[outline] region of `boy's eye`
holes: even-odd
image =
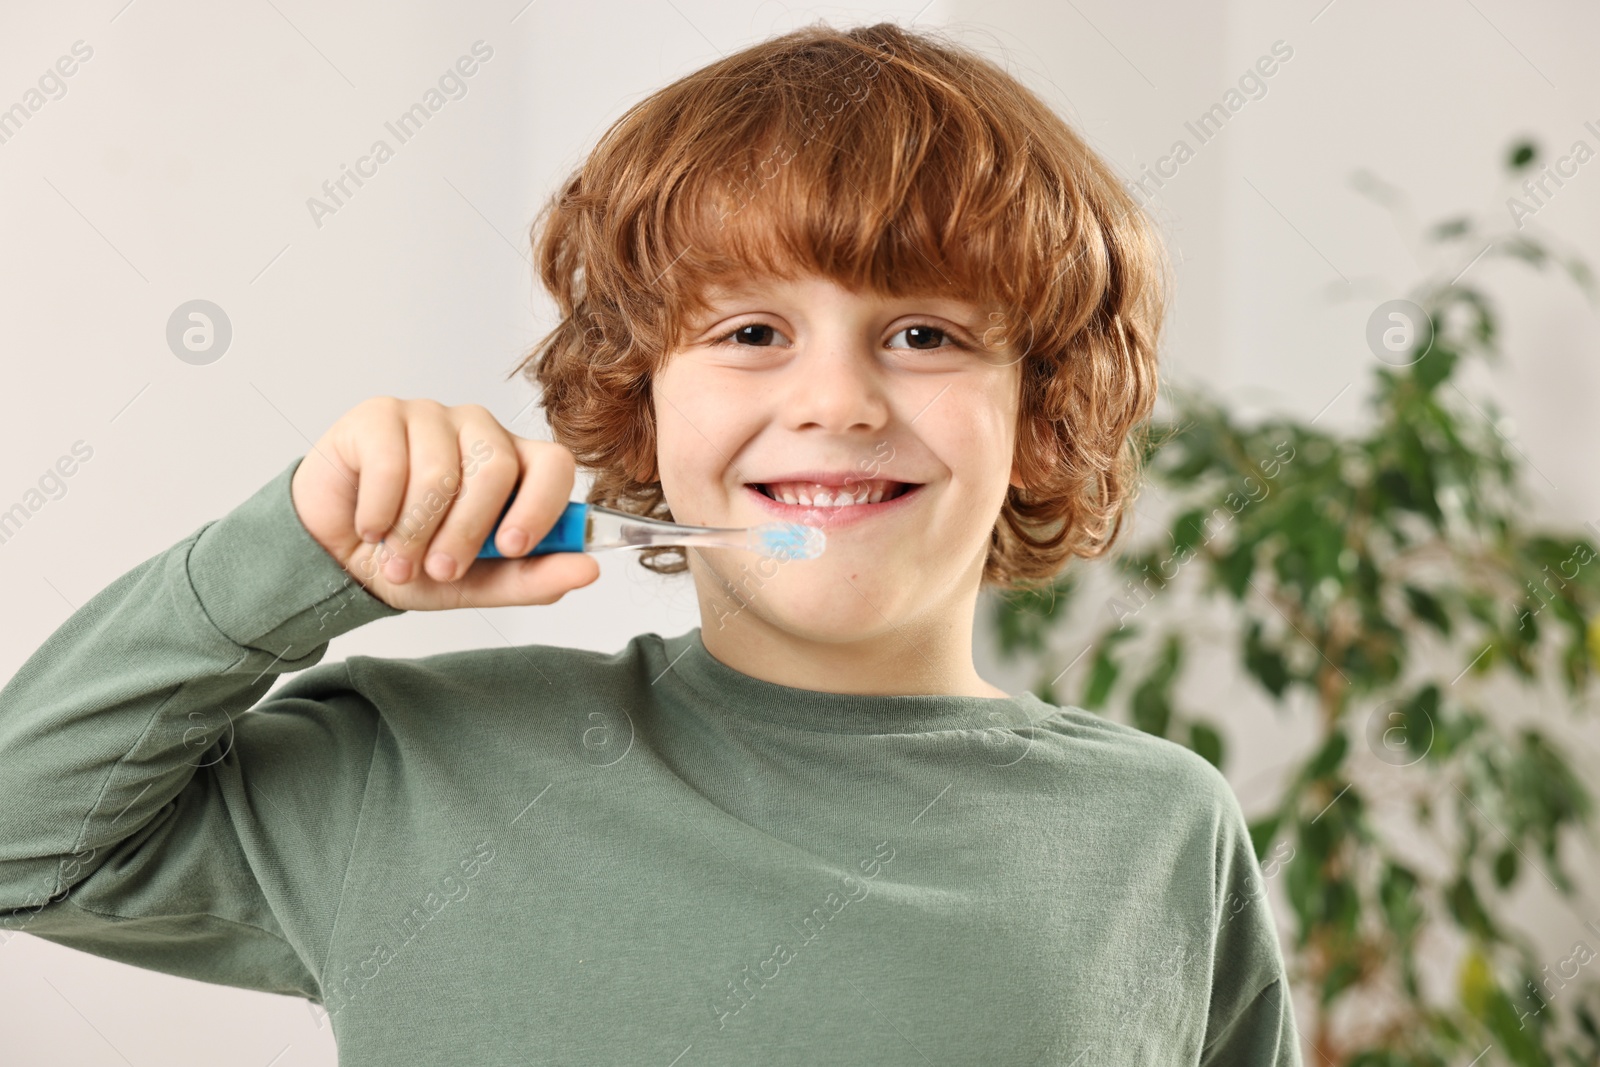
[[[777,333],[770,325],[759,323],[752,323],[740,327],[717,339],[716,344],[728,344],[730,338],[739,338],[745,341],[752,340],[752,331],[757,336],[766,336],[761,332]]]
[[[956,347],[964,347],[961,343],[955,340],[948,332],[929,324],[916,324],[898,331],[896,335],[917,333],[923,341],[929,340],[931,335],[941,343],[926,345],[915,341],[909,346],[914,350],[922,350],[929,351],[944,347],[947,343]]]
[[[895,337],[905,334],[916,336],[907,338],[912,342],[907,347],[915,351],[934,351],[947,346],[962,348],[966,346],[943,329],[929,324],[915,324],[897,331]],[[737,344],[741,342],[752,342],[751,346],[766,346],[759,338],[767,338],[773,334],[781,335],[770,325],[762,323],[752,323],[740,327],[716,339],[715,344]],[[930,340],[938,343],[927,344]]]

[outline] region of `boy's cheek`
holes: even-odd
[[[751,409],[751,402],[743,399],[720,397],[707,392],[697,402],[686,396],[675,395],[658,406],[656,456],[657,470],[670,501],[688,505],[722,497],[724,484],[734,494],[742,493],[742,481],[735,456],[755,431],[729,425],[729,412]]]

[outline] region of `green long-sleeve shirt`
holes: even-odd
[[[538,644],[321,663],[329,639],[398,613],[351,580],[299,523],[289,489],[298,459],[232,511],[117,579],[69,618],[0,690],[0,939],[17,930],[112,959],[209,982],[305,997],[325,1008],[345,1067],[439,1064],[770,1065],[1300,1065],[1283,963],[1241,810],[1222,775],[1184,747],[1026,693],[1013,698],[843,695],[782,686],[739,673],[708,654],[697,629],[671,638],[641,633],[614,655]],[[280,673],[298,673],[263,700]]]

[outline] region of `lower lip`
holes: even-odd
[[[898,510],[919,497],[924,485],[915,485],[892,499],[873,504],[861,504],[838,506],[816,506],[792,505],[769,497],[748,483],[743,488],[765,510],[780,520],[830,530],[841,528]]]

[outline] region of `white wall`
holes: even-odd
[[[1206,381],[1230,396],[1311,414],[1368,366],[1360,329],[1370,303],[1404,288],[1415,267],[1385,218],[1343,184],[1353,166],[1368,165],[1411,192],[1423,214],[1496,199],[1488,175],[1510,133],[1530,130],[1563,145],[1600,114],[1596,75],[1585,51],[1600,25],[1578,4],[1515,8],[1506,0],[1410,5],[1403,14],[1365,0],[1301,3],[1053,4],[1018,0],[848,5],[632,0],[579,5],[537,0],[322,5],[296,0],[224,6],[187,0],[0,7],[0,108],[11,106],[80,39],[94,53],[0,150],[0,313],[6,381],[0,426],[0,507],[10,506],[79,439],[95,454],[0,552],[0,677],[8,677],[70,612],[113,579],[243,500],[359,400],[377,393],[483,403],[520,434],[546,435],[524,383],[501,378],[551,320],[526,261],[526,226],[560,177],[630,103],[720,54],[819,16],[841,25],[887,18],[943,26],[1003,58],[1129,173],[1151,160],[1276,38],[1296,53],[1249,106],[1173,180],[1157,205],[1171,237],[1180,280],[1167,351],[1169,377]],[[18,1063],[333,1064],[334,1046],[302,1001],[190,982],[105,961],[24,935],[0,945],[0,1042]],[[1558,288],[1517,285],[1522,300],[1508,309],[1510,366],[1484,380],[1516,418],[1515,441],[1555,485],[1534,485],[1554,518],[1600,518],[1594,475],[1595,317]],[[602,579],[556,607],[407,615],[335,640],[329,659],[360,653],[404,656],[511,641],[615,649],[637,632],[679,633],[699,623],[687,578],[659,580],[622,558],[602,560]],[[454,99],[319,228],[305,205],[479,39],[495,51]],[[177,305],[201,297],[221,306],[233,325],[231,348],[208,366],[184,364],[166,347],[165,324]],[[1594,163],[1537,219],[1600,261],[1600,163]],[[1296,733],[1256,707],[1235,713],[1235,768],[1270,768]],[[1356,298],[1329,305],[1320,295],[1335,275],[1324,256],[1355,283]],[[1324,416],[1330,425],[1354,425],[1361,408],[1354,388]],[[1246,802],[1266,798],[1271,780],[1235,782]],[[992,666],[985,673],[1014,689],[1027,681]]]

